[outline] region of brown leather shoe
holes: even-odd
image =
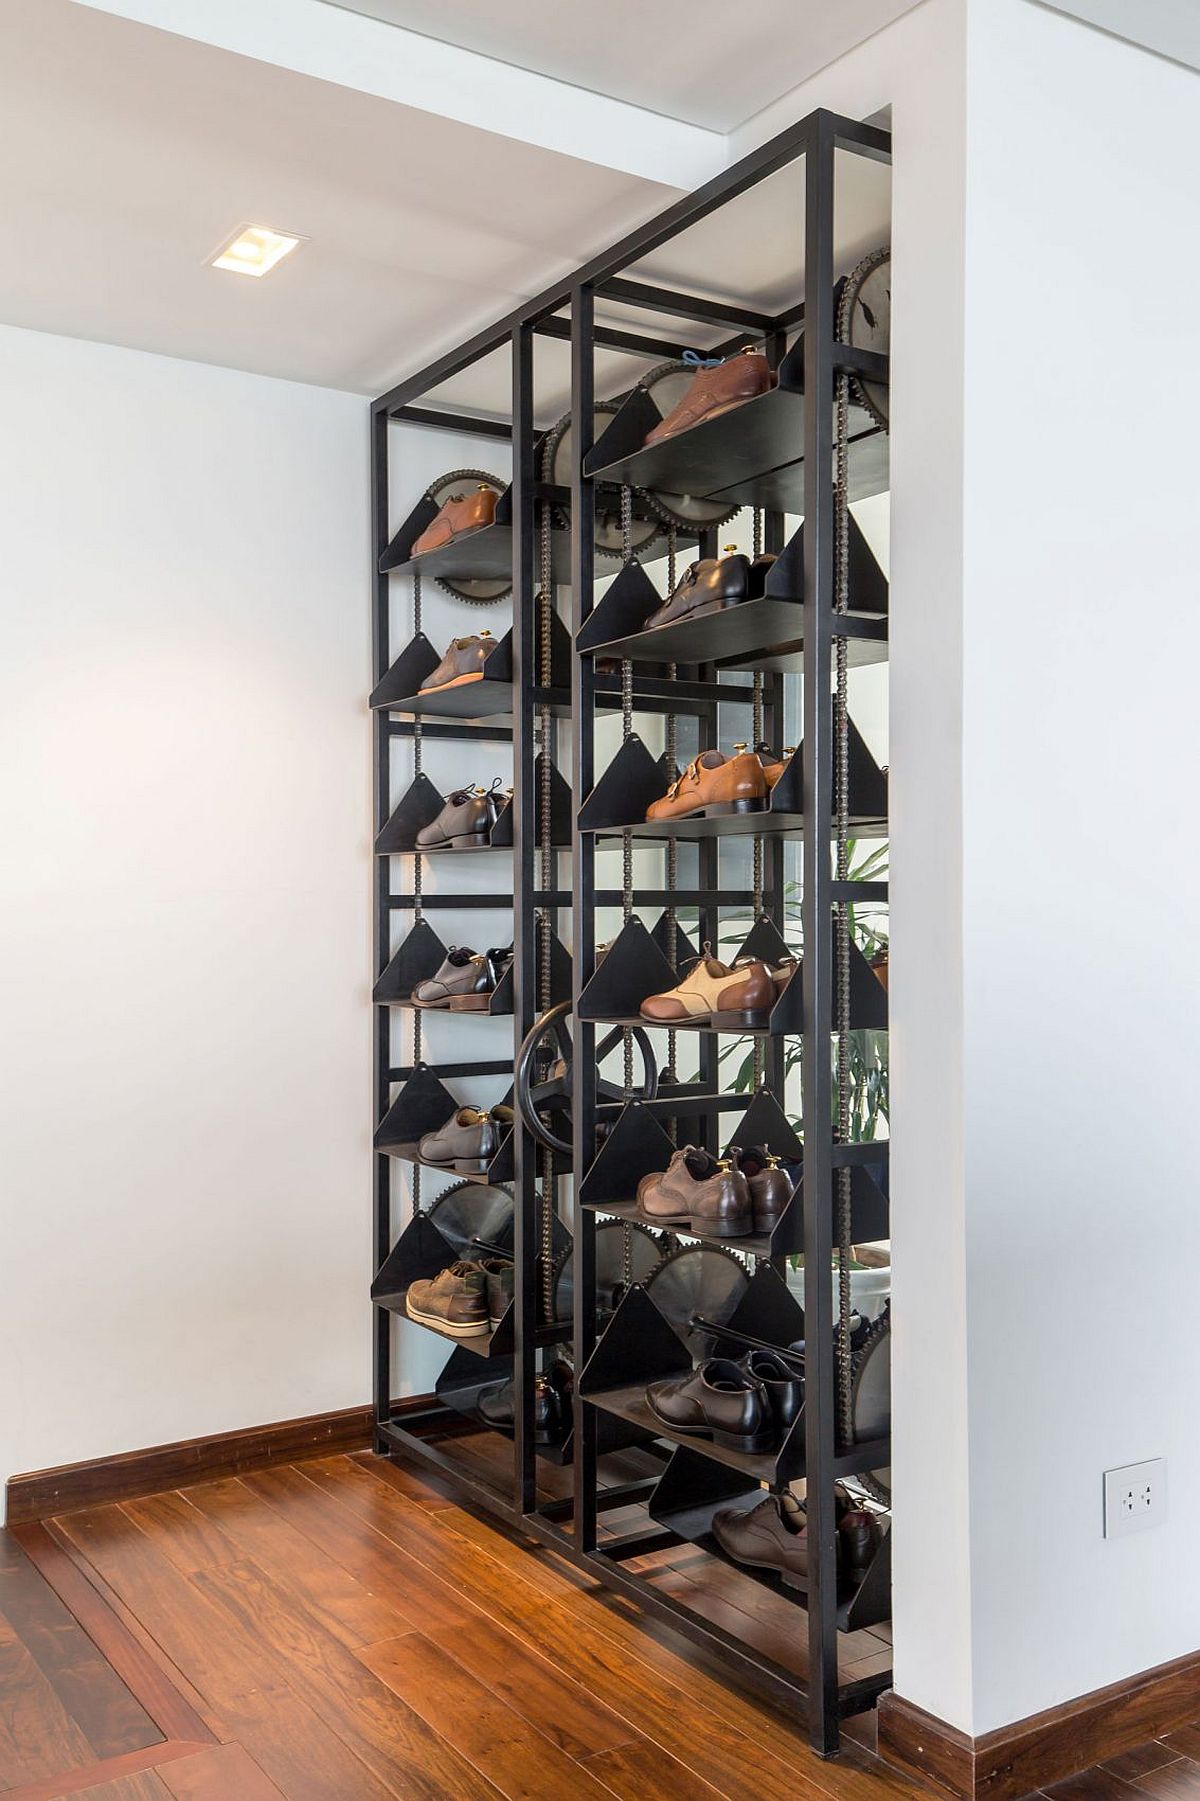
[[[794,1190],[791,1178],[772,1154],[758,1147],[738,1148],[730,1147],[729,1159],[746,1178],[753,1208],[753,1228],[756,1233],[770,1233],[790,1203]]]
[[[699,370],[682,400],[647,436],[645,444],[649,446],[670,438],[709,418],[713,418],[767,391],[776,381],[763,354],[748,347],[739,355],[728,359],[715,368]]]
[[[489,1326],[485,1272],[478,1263],[459,1260],[432,1278],[414,1281],[408,1288],[405,1304],[408,1317],[455,1337],[469,1337],[488,1332]]]
[[[455,495],[450,497],[413,544],[410,555],[414,557],[449,543],[458,536],[493,523],[498,497],[496,490],[485,484],[480,484],[476,491],[468,495]]]
[[[712,1531],[720,1547],[736,1561],[756,1567],[774,1569],[797,1588],[808,1589],[807,1527],[804,1512],[796,1498],[787,1492],[779,1495],[771,1494],[751,1510],[720,1509],[712,1517]]]
[[[863,1507],[852,1505],[841,1513],[838,1522],[838,1531],[843,1565],[847,1574],[857,1584],[863,1580],[881,1543],[881,1529],[873,1513]]]
[[[483,679],[487,659],[496,647],[496,641],[487,630],[478,634],[455,639],[438,665],[421,684],[419,692],[423,694],[457,687]]]
[[[639,1010],[642,1018],[652,1024],[670,1025],[684,1022],[731,1030],[766,1029],[777,992],[766,964],[751,959],[731,970],[710,955],[707,949],[673,990],[644,999]]]
[[[719,1161],[704,1150],[689,1146],[675,1153],[667,1169],[661,1176],[646,1178],[638,1186],[638,1206],[644,1217],[652,1223],[685,1223],[692,1231],[713,1237],[736,1238],[748,1235],[752,1229],[752,1204],[746,1179],[730,1162]]]
[[[888,988],[888,965],[889,961],[888,948],[884,947],[873,955],[871,959],[872,970],[886,992]]]
[[[686,618],[708,615],[762,595],[768,570],[775,560],[772,555],[753,559],[736,552],[735,546],[727,544],[725,557],[699,560],[690,565],[665,603],[648,617],[643,628],[648,630]]]
[[[764,810],[767,803],[768,787],[762,763],[757,755],[735,745],[735,755],[728,758],[718,750],[708,750],[699,755],[670,786],[664,796],[649,806],[646,815],[647,822],[703,817],[719,817]]]

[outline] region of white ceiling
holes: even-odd
[[[570,0],[424,0],[326,0],[332,4],[691,123],[728,132],[917,3],[913,0],[744,0],[734,9],[724,0],[605,0],[602,6]]]
[[[261,17],[326,26],[310,36],[328,58],[330,33],[398,44],[392,66],[412,73],[415,39],[320,0],[290,0],[284,15],[255,0],[82,0],[0,0],[0,321],[372,394],[493,321],[677,198],[680,161],[725,145],[721,135],[661,121],[620,101],[595,100],[575,155],[554,147],[554,129],[527,143],[512,118],[512,97],[548,74],[516,75],[468,56],[463,78],[485,78],[478,109],[493,129],[386,96],[370,75],[318,77],[299,53],[284,67],[253,29]],[[796,298],[803,209],[798,171],[790,169],[657,253],[635,272],[647,278],[772,309]],[[648,97],[675,106],[685,79],[697,93],[737,89],[736,113],[782,81],[762,39],[785,0],[750,0],[748,35],[703,39],[705,0],[688,12],[692,36],[664,39],[665,23],[685,17],[676,0],[662,0],[635,55],[591,54],[557,32],[565,72],[607,81],[636,66],[644,86],[658,61],[672,82]],[[261,283],[211,269],[204,260],[244,222],[263,223],[311,240]],[[848,158],[855,187],[839,236],[843,262],[885,239],[888,215],[887,170]],[[505,14],[505,48],[532,58],[557,15],[541,0],[515,0]],[[504,411],[507,374],[498,358],[452,383],[453,398],[484,411]],[[539,413],[563,411],[568,386],[565,347],[539,342]],[[601,316],[681,344],[713,342],[702,328],[606,306]],[[605,125],[647,122],[635,158],[604,156]],[[609,357],[601,370],[601,391],[627,386],[646,364]],[[455,4],[455,29],[473,48],[488,18],[476,4]],[[605,45],[630,22],[631,0],[609,0]],[[576,89],[545,80],[569,124]],[[421,0],[372,0],[397,12],[433,15]],[[855,0],[860,25],[873,9],[904,10],[897,0]],[[233,21],[223,42],[203,41],[208,20]],[[657,143],[675,180],[652,178]]]

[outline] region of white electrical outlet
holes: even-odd
[[[1114,1538],[1161,1525],[1167,1517],[1167,1481],[1165,1460],[1157,1459],[1104,1472],[1104,1537]]]

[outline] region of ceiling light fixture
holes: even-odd
[[[245,225],[208,260],[213,267],[256,277],[264,276],[286,255],[307,240],[303,237],[280,233],[263,226]]]

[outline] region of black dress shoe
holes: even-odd
[[[736,552],[720,558],[702,559],[690,565],[665,603],[646,620],[644,629],[648,630],[685,619],[714,613],[763,594],[767,573],[775,559],[769,556],[752,559]]]
[[[485,790],[476,787],[460,789],[448,796],[441,811],[434,820],[419,830],[416,837],[417,848],[424,850],[468,847],[485,841],[495,821],[504,798],[495,789]]]
[[[558,1443],[563,1435],[564,1425],[560,1393],[546,1375],[537,1375],[534,1380],[534,1426],[535,1442],[542,1444]],[[515,1423],[514,1385],[511,1379],[500,1386],[481,1395],[477,1404],[480,1415],[488,1424],[503,1430],[513,1430]]]
[[[418,1147],[419,1156],[424,1162],[451,1167],[465,1173],[482,1173],[499,1148],[505,1123],[489,1113],[468,1106],[461,1108],[440,1128],[421,1137]]]
[[[768,1451],[776,1444],[776,1435],[765,1387],[740,1364],[728,1359],[714,1358],[687,1374],[651,1384],[646,1391],[646,1402],[654,1417],[675,1431],[706,1436],[724,1448],[751,1453]]]
[[[486,1012],[498,980],[498,975],[490,953],[476,953],[467,947],[452,947],[435,976],[420,983],[412,990],[412,1003],[416,1008]]]
[[[775,1425],[781,1437],[789,1430],[802,1410],[804,1394],[804,1382],[801,1368],[774,1352],[755,1350],[748,1353],[741,1361],[750,1376],[761,1382],[766,1392]]]

